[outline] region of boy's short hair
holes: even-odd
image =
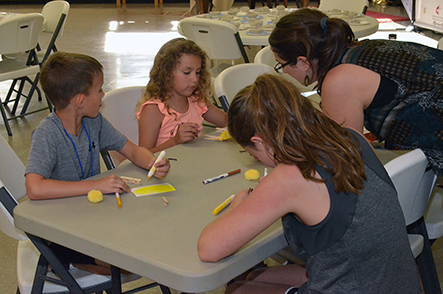
[[[90,56],[82,54],[61,52],[56,52],[50,56],[41,69],[40,80],[41,85],[47,97],[54,106],[56,110],[62,110],[68,106],[72,98],[79,94],[89,94],[89,89],[93,86],[94,78],[103,73],[103,66],[94,58]]]

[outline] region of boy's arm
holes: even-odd
[[[49,179],[47,179],[41,175],[34,173],[28,173],[26,176],[26,188],[28,197],[32,200],[37,200],[52,199],[86,195],[91,190],[100,190],[103,194],[116,193],[121,193],[130,192],[130,187],[118,177],[114,175],[111,175],[105,178],[99,180],[77,181],[64,181]]]
[[[149,170],[155,162],[156,158],[150,151],[145,148],[137,146],[128,140],[126,144],[118,152],[127,158],[133,163],[138,166],[147,170]],[[156,170],[154,174],[155,177],[160,178],[164,177],[168,172],[170,168],[169,159],[163,159],[156,164]]]

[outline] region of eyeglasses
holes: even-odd
[[[278,62],[277,63],[274,67],[274,70],[278,73],[283,73],[283,68],[287,66],[288,65],[290,65],[294,62],[290,61],[288,62],[287,62],[283,64],[282,64]]]

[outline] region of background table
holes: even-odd
[[[269,13],[257,12],[259,16],[255,19],[262,21],[265,31],[263,34],[255,35],[250,34],[249,29],[248,19],[245,12],[238,12],[232,21],[236,22],[240,21],[239,32],[241,38],[244,45],[255,46],[266,46],[270,44],[268,40],[271,30],[272,32],[272,27],[266,27],[266,24],[272,20],[277,16],[272,14],[272,8]],[[364,15],[360,15],[356,20],[360,21],[360,23],[350,21],[350,26],[353,31],[356,38],[361,38],[372,34],[378,31],[379,23],[377,19]],[[212,16],[209,14],[204,14],[202,15],[192,16],[195,17],[216,19],[220,20],[221,16]],[[226,15],[229,13],[225,10],[221,15]],[[290,12],[294,9],[286,9],[286,12]],[[249,10],[253,12],[257,10]]]
[[[232,194],[249,187],[253,187],[258,183],[245,180],[244,173],[247,169],[254,168],[263,173],[263,165],[241,150],[240,146],[233,142],[216,142],[200,138],[191,143],[183,144],[167,150],[166,157],[175,157],[178,161],[171,161],[171,171],[164,180],[146,179],[146,171],[129,164],[120,167],[111,173],[142,179],[142,185],[166,182],[171,183],[178,191],[137,198],[132,194],[121,195],[123,207],[119,209],[114,195],[105,196],[103,202],[96,204],[89,203],[85,196],[62,199],[38,201],[26,201],[18,205],[14,211],[16,226],[27,232],[84,253],[177,290],[187,292],[202,292],[216,289],[230,280],[286,246],[286,242],[281,229],[281,221],[277,222],[235,254],[217,263],[206,263],[199,260],[196,246],[198,238],[203,228],[216,217],[211,211]],[[205,185],[201,181],[239,168],[242,173]],[[162,195],[170,201],[168,207],[163,204]],[[104,173],[97,177],[103,177],[110,173]]]

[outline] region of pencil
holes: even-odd
[[[120,207],[121,209],[122,205],[119,193],[115,193],[118,205],[119,209]]]

